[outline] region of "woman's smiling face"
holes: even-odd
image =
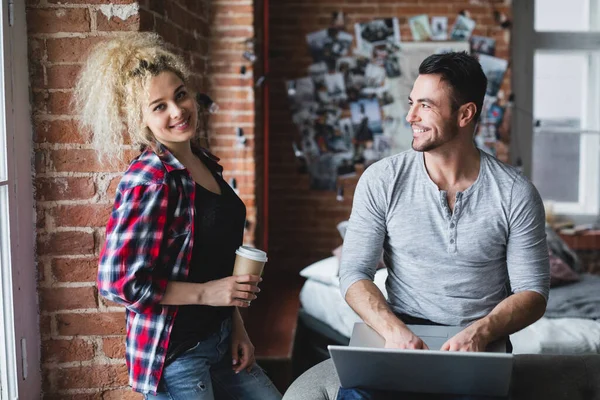
[[[165,71],[151,78],[148,89],[148,102],[142,109],[143,120],[157,140],[168,148],[175,145],[189,141],[195,134],[197,123],[197,108],[195,100],[188,91],[183,81],[174,73],[170,71]]]

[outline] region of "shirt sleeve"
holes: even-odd
[[[549,257],[545,229],[545,213],[542,200],[537,190],[528,180],[519,176],[514,183],[511,198],[509,237],[507,245],[507,265],[512,292],[533,291],[540,293],[547,301],[549,293],[550,275]]]
[[[98,278],[98,288],[100,294],[110,300],[123,305],[133,312],[140,313],[151,311],[160,301],[164,295],[169,280],[164,272],[159,273],[160,254],[165,233],[168,205],[168,186],[163,184],[136,185],[117,194],[117,199],[106,229],[106,239],[100,255]]]
[[[373,281],[376,271],[376,267],[383,251],[383,245],[387,230],[386,225],[386,213],[388,201],[386,196],[388,184],[385,178],[386,165],[379,161],[367,168],[359,180],[354,195],[352,210],[347,229],[345,233],[339,272],[341,293],[344,299],[349,288],[358,281],[367,279]]]

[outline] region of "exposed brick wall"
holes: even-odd
[[[257,175],[262,174],[254,161],[254,98],[252,66],[242,59],[243,48],[237,43],[254,34],[252,1],[163,0],[27,0],[28,43],[34,129],[35,172],[42,365],[44,398],[52,399],[137,399],[142,397],[129,390],[124,357],[125,320],[123,308],[98,297],[96,286],[97,260],[117,184],[125,167],[112,169],[98,162],[88,140],[76,127],[76,113],[69,108],[72,87],[88,49],[98,41],[133,31],[157,31],[191,64],[195,86],[207,93],[222,107],[220,113],[212,116],[209,132],[211,150],[221,157],[226,170],[225,178],[235,177],[252,223],[245,236],[246,244],[254,241],[256,208],[254,190]],[[249,142],[243,150],[233,150],[236,126],[242,126]],[[238,73],[242,64],[248,65],[248,72],[243,77]],[[134,148],[126,156],[128,160],[137,154]]]
[[[224,169],[224,178],[229,182],[231,178],[235,178],[239,195],[247,207],[247,219],[249,224],[244,239],[245,243],[254,244],[257,215],[257,204],[256,199],[257,181],[262,175],[262,165],[256,155],[261,132],[256,130],[255,117],[254,65],[243,58],[243,52],[252,49],[245,44],[246,40],[254,38],[254,9],[252,0],[212,0],[211,9],[209,60],[209,73],[210,79],[207,91],[220,108],[219,114],[211,116],[209,134],[211,151],[221,158]],[[241,127],[247,140],[245,147],[236,147],[236,127]],[[246,66],[246,73],[241,75],[241,66]]]
[[[407,19],[413,16],[427,14],[431,16],[446,15],[450,29],[458,12],[468,10],[477,23],[473,35],[490,36],[497,40],[496,55],[507,60],[509,56],[509,34],[494,23],[492,3],[497,10],[511,16],[510,1],[505,0],[473,2],[468,0],[443,1],[439,0],[417,0],[403,1],[381,0],[366,1],[336,0],[279,0],[271,2],[270,12],[271,84],[270,135],[269,236],[270,264],[295,272],[312,262],[331,255],[331,250],[341,244],[341,239],[336,229],[336,223],[349,218],[353,193],[358,177],[344,180],[345,199],[338,203],[335,192],[309,190],[308,175],[299,174],[292,150],[292,141],[296,134],[286,98],[285,80],[307,76],[307,68],[312,62],[305,39],[306,34],[329,27],[332,11],[344,11],[347,15],[345,31],[354,34],[354,23],[384,17],[398,17],[403,41],[413,41]],[[510,93],[510,69],[506,74],[503,86],[505,93]]]

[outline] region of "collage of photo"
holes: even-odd
[[[307,71],[307,76],[286,81],[288,98],[297,134],[294,138],[293,149],[301,172],[310,174],[310,188],[320,190],[336,190],[340,178],[354,175],[357,164],[368,166],[386,156],[410,149],[412,140],[412,131],[405,119],[408,109],[408,98],[420,64],[428,55],[452,51],[465,51],[477,55],[489,81],[485,107],[478,129],[476,144],[493,154],[493,143],[498,137],[498,132],[503,119],[505,104],[497,99],[503,95],[499,90],[508,65],[506,60],[495,57],[495,39],[472,35],[476,21],[460,13],[449,30],[447,17],[420,15],[408,19],[413,41],[401,41],[399,18],[384,18],[354,24],[354,35],[347,31],[344,12],[334,12],[328,28],[306,35],[307,45],[313,60]]]

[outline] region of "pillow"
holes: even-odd
[[[343,221],[337,224],[337,229],[343,241],[345,234],[349,221]]]
[[[343,244],[332,250],[332,254],[338,259],[338,265],[341,260]],[[376,270],[378,270],[386,267],[383,260],[383,253],[381,257],[382,258],[380,258],[376,267]],[[339,266],[338,269],[339,271]]]
[[[550,286],[554,287],[568,283],[579,281],[580,279],[579,275],[564,261],[559,257],[554,254],[551,249],[548,249],[549,253],[550,269]]]
[[[331,286],[339,286],[338,269],[339,271],[339,262],[336,257],[332,256],[316,262],[304,268],[300,273],[301,276],[307,279],[311,279]]]

